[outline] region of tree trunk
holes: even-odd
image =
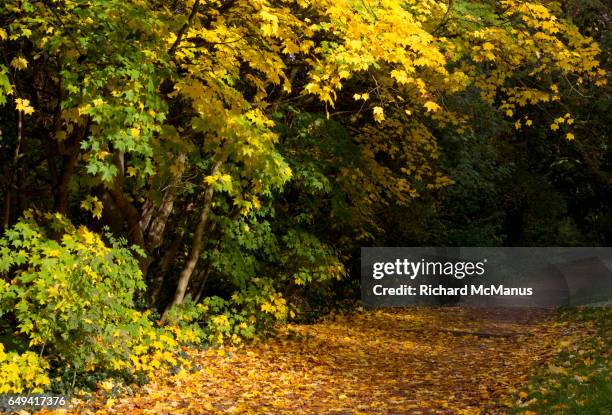
[[[164,286],[164,280],[177,253],[182,244],[184,232],[183,228],[181,228],[168,248],[166,249],[164,254],[160,261],[159,266],[155,273],[155,276],[151,284],[151,288],[152,288],[150,296],[152,303],[156,303],[160,300],[160,296],[162,289]]]
[[[213,261],[209,259],[205,269],[204,268],[202,279],[200,283],[199,288],[195,296],[194,297],[194,301],[195,303],[199,302],[202,297],[203,294],[209,277],[212,270]]]
[[[157,248],[162,244],[163,240],[164,231],[170,215],[172,213],[177,194],[177,189],[182,175],[179,171],[172,179],[168,185],[163,197],[161,204],[156,211],[155,217],[149,221],[147,233],[147,243],[149,251],[152,251]],[[181,153],[178,158],[179,162],[183,165],[186,158],[185,154]]]
[[[204,244],[204,232],[210,214],[214,191],[210,184],[205,190],[203,205],[196,228],[190,251],[184,267],[179,276],[176,290],[172,302],[166,308],[160,321],[164,322],[170,309],[175,306],[183,303],[186,291],[193,272],[196,266]],[[216,173],[221,165],[221,161],[216,162],[211,170],[211,176]]]
[[[118,209],[124,217],[128,226],[128,238],[130,242],[139,245],[144,251],[148,255],[149,253],[139,221],[140,217],[138,211],[128,198],[124,193],[119,179],[116,176],[115,179],[111,186],[107,188],[108,193],[111,195]],[[151,262],[150,258],[147,256],[139,259],[140,268],[143,273],[143,276],[146,276],[146,272]]]
[[[56,190],[55,207],[54,205],[55,211],[64,215],[67,215],[69,206],[70,181],[77,163],[79,154],[78,150],[74,150],[72,154],[68,158],[64,166],[61,178]]]

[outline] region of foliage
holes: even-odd
[[[245,340],[253,340],[257,334],[264,334],[271,331],[275,322],[284,321],[291,315],[295,316],[294,312],[289,309],[287,302],[280,293],[275,291],[270,279],[255,278],[247,288],[234,292],[229,300],[216,296],[207,297],[200,303],[187,302],[176,308],[169,318],[169,322],[185,330],[192,330],[196,336],[207,344],[217,346],[221,346],[227,343],[234,345],[239,345]]]
[[[54,355],[79,368],[92,367],[105,364],[98,359],[107,352],[113,336],[112,329],[116,322],[122,320],[132,305],[132,300],[135,290],[144,288],[136,262],[122,241],[111,240],[111,247],[107,246],[98,235],[83,227],[75,228],[61,216],[46,216],[51,220],[50,229],[62,235],[56,240],[49,238],[46,231],[30,219],[19,222],[5,233],[5,237],[0,242],[0,261],[3,280],[1,309],[3,315],[9,314],[16,321],[18,332],[26,337],[29,346],[46,348]]]
[[[358,275],[359,246],[371,244],[499,245],[604,244],[611,239],[609,115],[608,61],[605,6],[597,1],[550,2],[546,1],[296,0],[4,0],[0,6],[0,176],[2,247],[0,258],[2,312],[7,313],[8,332],[18,331],[16,351],[35,350],[54,369],[73,373],[96,369],[137,372],[180,363],[174,353],[186,343],[238,343],[270,329],[275,322],[330,308],[334,300],[349,297]],[[46,212],[43,226],[25,212]]]
[[[7,231],[0,241],[0,313],[9,323],[14,335],[20,343],[18,347],[28,350],[22,354],[2,352],[2,370],[7,373],[6,382],[11,391],[21,391],[26,388],[48,385],[47,371],[51,368],[58,375],[68,372],[72,375],[98,370],[109,372],[149,373],[163,365],[176,365],[177,341],[169,329],[156,328],[147,315],[134,309],[133,298],[136,292],[144,287],[137,261],[123,241],[107,235],[110,246],[100,236],[83,226],[75,227],[61,215],[46,215],[40,220],[45,226],[34,221],[34,214],[30,212],[26,218]]]
[[[35,353],[28,351],[22,354],[11,352],[6,353],[4,349],[4,345],[0,342],[0,393],[4,394],[11,393],[21,393],[25,390],[30,390],[33,392],[43,392],[43,388],[48,385],[50,381],[46,373],[48,367],[48,363],[38,357]]]
[[[556,413],[571,414],[606,414],[612,404],[611,398],[612,394],[610,379],[610,366],[609,347],[612,341],[612,331],[610,325],[610,308],[606,306],[580,310],[572,309],[564,310],[561,316],[562,320],[585,325],[594,335],[586,336],[576,339],[565,339],[559,342],[558,355],[555,360],[541,370],[526,386],[519,394],[517,404],[510,413],[527,415],[536,413],[543,415]]]
[[[416,309],[360,311],[344,315],[333,315],[315,324],[293,324],[283,327],[275,338],[238,349],[210,349],[197,352],[195,362],[202,368],[194,373],[183,372],[171,377],[160,378],[148,386],[146,393],[122,398],[109,404],[103,399],[86,402],[67,412],[73,414],[85,412],[142,414],[150,412],[225,414],[240,413],[290,413],[297,414],[350,412],[363,414],[420,412],[426,414],[449,414],[478,415],[482,413],[505,413],[514,402],[515,395],[539,363],[547,368],[561,341],[572,345],[589,334],[589,327],[573,322],[555,320],[554,313],[533,309],[498,310],[446,308],[436,309]]]

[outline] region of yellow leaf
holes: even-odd
[[[424,106],[427,110],[427,112],[436,112],[441,108],[436,102],[432,101],[427,101],[424,105]]]
[[[34,112],[34,108],[30,105],[30,101],[27,99],[18,98],[15,100],[17,112],[18,111],[25,113],[23,114],[29,115],[33,113]]]
[[[19,70],[23,70],[27,68],[28,65],[28,61],[23,57],[20,56],[18,57],[13,58],[10,64],[13,67]]]
[[[108,392],[112,390],[114,386],[112,380],[108,380],[101,382],[100,386],[104,391]]]
[[[485,42],[482,46],[483,49],[487,51],[491,51],[495,49],[495,47],[492,43],[488,42]]]
[[[375,121],[379,122],[379,123],[385,120],[384,112],[382,107],[378,106],[377,106],[373,108],[373,114]]]

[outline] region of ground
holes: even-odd
[[[348,315],[337,315],[315,325],[283,325],[276,337],[234,351],[213,349],[199,352],[194,357],[199,368],[191,372],[155,379],[134,396],[121,397],[98,405],[75,409],[73,413],[128,414],[314,414],[455,414],[506,413],[505,406],[516,400],[517,392],[536,368],[555,356],[560,339],[579,335],[581,329],[555,321],[554,311],[527,309],[502,310],[450,308],[364,311]]]

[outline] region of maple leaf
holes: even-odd
[[[30,105],[30,101],[28,99],[17,98],[15,101],[17,111],[23,112],[26,115],[30,115],[34,112],[34,108]]]
[[[427,110],[427,112],[437,112],[441,108],[436,102],[432,101],[427,101],[424,105],[424,106]]]
[[[375,121],[379,122],[379,123],[385,120],[384,111],[382,107],[378,106],[377,106],[373,108],[373,114]]]
[[[27,68],[28,66],[28,62],[24,57],[20,56],[12,59],[10,65],[15,68],[19,70],[23,70]]]

